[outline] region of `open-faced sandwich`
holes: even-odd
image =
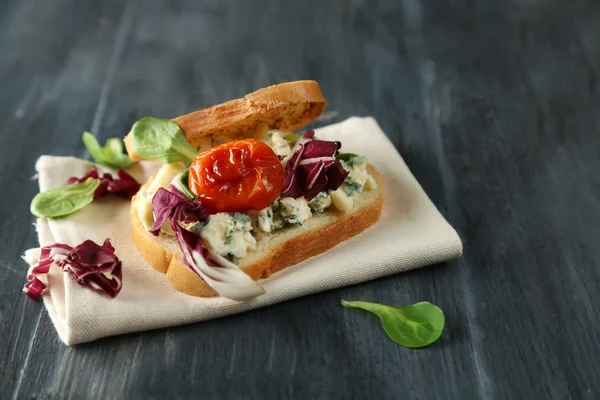
[[[241,98],[170,120],[146,117],[136,122],[124,141],[131,158],[159,161],[165,163],[132,199],[130,215],[133,239],[139,252],[152,267],[164,273],[175,288],[190,295],[208,297],[218,295],[238,300],[245,300],[264,293],[259,280],[325,251],[361,232],[378,220],[383,204],[383,187],[381,177],[364,156],[342,152],[343,143],[318,139],[313,132],[292,133],[318,118],[326,105],[318,84],[313,81],[297,81],[264,88]]]

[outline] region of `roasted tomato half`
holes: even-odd
[[[188,185],[191,191],[200,198],[205,206],[212,212],[242,212],[252,209],[260,210],[270,205],[280,194],[284,181],[284,170],[278,158],[269,146],[254,139],[247,139],[229,142],[200,153],[191,164]]]

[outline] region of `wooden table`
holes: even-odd
[[[232,1],[221,1],[7,0],[0,3],[0,210],[3,228],[0,234],[0,398],[15,399],[351,398],[362,399],[598,399],[600,390],[600,3],[591,0],[435,1]],[[374,115],[434,202],[463,238],[466,253],[462,259],[205,323],[109,338],[70,348],[60,342],[42,303],[32,302],[21,293],[26,268],[19,255],[37,243],[28,204],[37,191],[33,166],[39,154],[85,156],[79,134],[89,129],[103,139],[123,135],[141,115],[171,117],[233,98],[269,84],[296,79],[318,79],[337,121],[352,115]],[[339,299],[362,299],[394,305],[428,300],[443,308],[448,322],[441,339],[428,349],[408,350],[389,341],[374,316],[340,307]]]

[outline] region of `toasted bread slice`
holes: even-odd
[[[301,226],[289,226],[271,233],[257,232],[255,236],[257,244],[256,250],[249,252],[247,256],[239,260],[239,266],[255,280],[268,277],[276,272],[326,251],[351,237],[356,235],[375,223],[379,219],[383,202],[383,181],[378,171],[369,164],[368,171],[376,179],[377,188],[363,192],[354,198],[354,208],[349,212],[343,213],[332,207],[322,213],[315,214]],[[174,237],[161,232],[159,236],[155,237],[145,229],[137,211],[137,202],[142,201],[139,194],[133,197],[130,215],[133,240],[139,252],[148,263],[155,269],[166,274],[168,279],[175,288],[187,294],[202,297],[213,297],[219,295],[188,267],[184,264],[178,243]],[[148,187],[153,182],[154,176],[142,188]]]
[[[309,80],[283,83],[264,88],[237,99],[206,109],[197,111],[172,119],[183,131],[188,142],[195,148],[199,148],[207,136],[227,136],[232,138],[247,137],[254,137],[269,128],[287,131],[294,131],[308,124],[320,116],[327,104],[317,82]],[[128,154],[135,160],[141,159],[134,153],[130,142],[131,138],[129,133],[124,139]]]

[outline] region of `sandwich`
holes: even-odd
[[[124,141],[131,159],[158,161],[164,163],[132,199],[130,215],[133,240],[138,251],[151,267],[163,273],[175,288],[189,295],[205,297],[221,296],[237,300],[248,300],[264,293],[260,280],[326,251],[375,224],[380,217],[383,201],[383,182],[380,174],[363,155],[344,152],[343,143],[319,139],[312,130],[297,132],[320,116],[327,104],[316,81],[296,81],[271,86],[231,101],[169,120],[145,117],[135,123]]]

